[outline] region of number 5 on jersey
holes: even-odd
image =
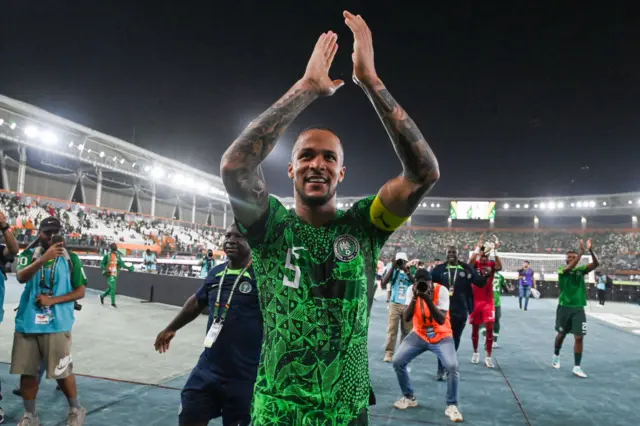
[[[286,259],[285,268],[289,270],[294,272],[294,278],[292,282],[289,278],[285,272],[283,280],[283,285],[298,289],[301,277],[301,271],[299,266],[293,264],[291,260],[299,260],[300,256],[298,252],[300,250],[304,250],[304,247],[295,247],[288,249]]]

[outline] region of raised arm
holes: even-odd
[[[592,244],[592,240],[588,238],[587,245],[587,249],[591,255],[592,259],[591,263],[588,264],[586,269],[586,273],[589,273],[595,270],[599,265],[599,261],[595,254],[593,250]]]
[[[6,246],[3,251],[2,255],[6,258],[13,258],[13,256],[17,255],[19,251],[19,247],[16,239],[12,232],[10,227],[7,222],[7,217],[0,211],[0,232],[2,232],[5,242]]]
[[[268,193],[265,180],[259,166],[271,152],[279,138],[298,115],[317,98],[331,95],[345,83],[341,80],[330,80],[328,73],[338,48],[336,33],[330,32],[321,34],[316,44],[303,77],[281,98],[250,124],[225,152],[221,161],[221,176],[235,216],[241,224],[247,227],[256,222],[268,209]]]
[[[389,212],[399,218],[408,218],[414,212],[423,196],[432,188],[439,178],[440,174],[437,160],[431,148],[414,122],[391,95],[375,72],[374,56],[371,32],[362,18],[345,11],[344,15],[347,26],[352,30],[354,37],[354,51],[352,56],[354,64],[353,79],[364,91],[372,103],[390,137],[403,169],[402,174],[384,184],[379,193],[380,201]]]

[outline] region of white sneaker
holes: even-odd
[[[587,378],[587,376],[581,368],[580,366],[574,366],[573,370],[572,371],[575,376],[582,378]]]
[[[493,350],[494,349],[499,348],[498,342],[496,341],[494,341],[492,345]]]
[[[25,413],[20,421],[17,426],[39,426],[41,425],[39,417],[37,414],[27,413],[25,411]]]
[[[461,413],[459,411],[456,405],[448,405],[445,411],[445,415],[449,417],[451,421],[456,422],[461,422],[463,421],[463,417]]]
[[[475,352],[472,357],[471,363],[476,364],[480,363],[479,362],[479,353]]]
[[[485,364],[487,368],[494,368],[494,363],[493,365],[492,358],[490,357],[485,357]]]
[[[553,368],[558,369],[560,368],[560,360],[559,355],[555,355],[554,353],[552,360],[552,366]]]
[[[403,396],[402,398],[394,403],[394,407],[402,410],[406,409],[410,407],[415,407],[418,405],[417,401],[415,397],[411,398],[408,398]]]

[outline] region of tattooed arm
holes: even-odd
[[[268,209],[268,191],[260,166],[274,147],[278,139],[297,116],[317,98],[331,95],[345,83],[341,80],[332,81],[328,76],[328,72],[338,47],[336,33],[329,32],[322,34],[318,40],[306,69],[305,75],[279,100],[250,124],[225,152],[221,161],[221,176],[235,216],[241,224],[247,227],[256,222]]]
[[[403,166],[403,174],[385,183],[379,194],[381,201],[390,212],[400,217],[409,217],[418,206],[422,198],[435,184],[440,177],[438,162],[431,148],[413,121],[391,95],[375,72],[371,32],[363,19],[346,11],[344,15],[346,24],[352,30],[354,37],[354,80],[365,92],[372,103],[391,139],[395,150]]]

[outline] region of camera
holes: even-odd
[[[397,268],[403,268],[406,262],[406,261],[402,259],[398,259],[395,264]]]
[[[76,301],[75,303],[74,301],[74,310],[79,311],[83,310],[82,309],[82,305],[80,304]]]
[[[425,293],[428,291],[429,287],[427,282],[423,281],[420,281],[416,283],[416,291],[419,293]]]

